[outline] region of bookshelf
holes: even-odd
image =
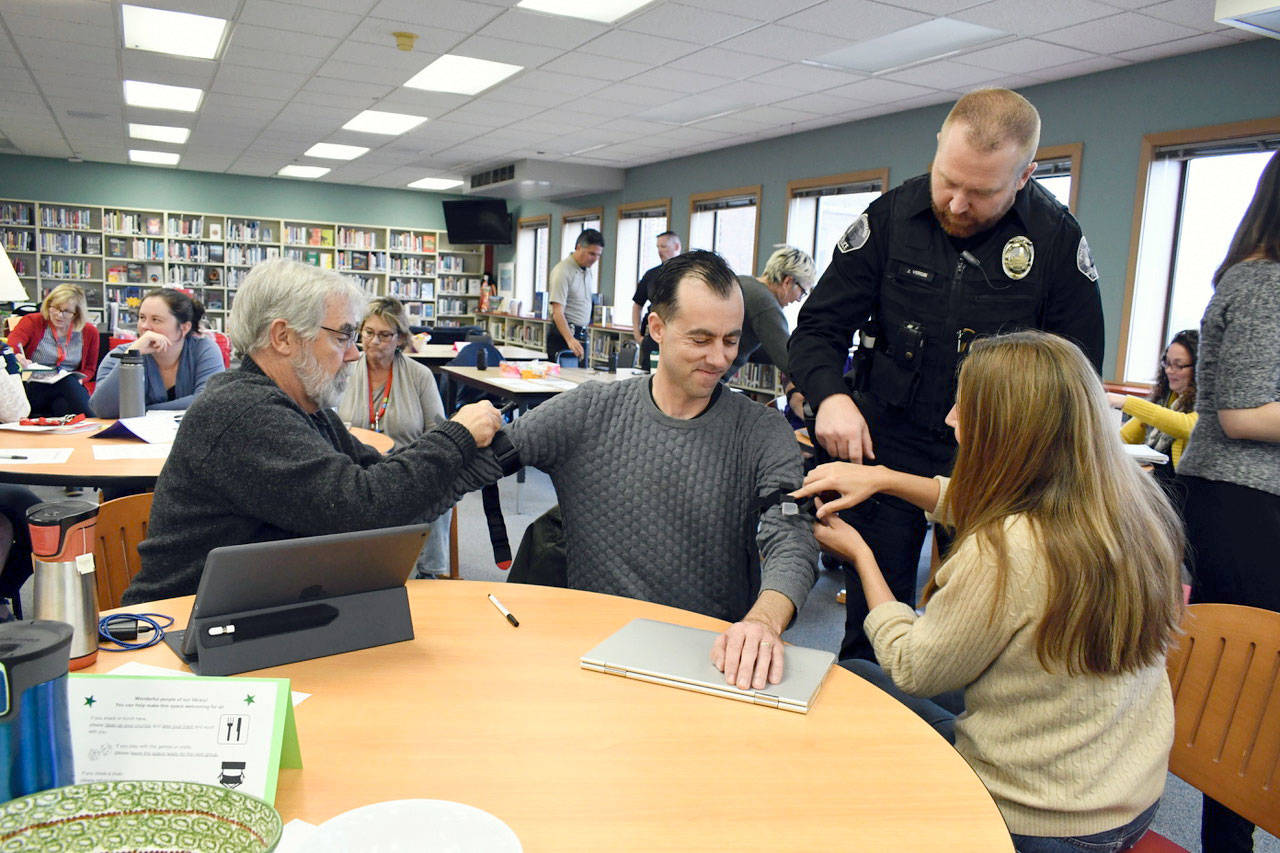
[[[279,256],[341,272],[370,295],[394,295],[405,303],[412,325],[456,325],[474,323],[484,256],[481,247],[448,245],[442,231],[265,217],[247,214],[226,215],[143,207],[99,206],[0,198],[0,238],[33,302],[38,302],[59,283],[72,282],[84,288],[92,322],[113,329],[132,329],[143,293],[154,287],[171,286],[189,290],[205,304],[210,326],[222,330],[237,290],[252,265]]]

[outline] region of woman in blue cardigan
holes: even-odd
[[[221,351],[214,341],[200,336],[198,332],[204,306],[181,291],[169,287],[149,291],[140,304],[138,320],[139,339],[115,348],[105,358],[98,371],[96,389],[90,401],[93,412],[99,417],[112,418],[119,416],[119,358],[127,351],[142,352],[145,372],[145,402],[147,410],[180,410],[188,408],[211,376],[225,369]]]

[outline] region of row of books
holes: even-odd
[[[112,210],[103,210],[103,230],[120,234],[162,236],[162,218],[158,215]],[[48,209],[42,207],[42,212]]]
[[[461,256],[444,254],[439,257],[439,271],[442,273],[452,273],[457,274],[465,272],[465,258]]]
[[[337,230],[337,246],[353,249],[375,250],[379,249],[377,232],[372,232],[343,226],[339,226]]]
[[[332,269],[335,265],[332,252],[295,249],[286,249],[284,256],[289,259],[328,269]]]
[[[451,315],[455,316],[468,315],[474,312],[474,302],[464,299],[441,296],[436,299],[437,312],[442,315]]]
[[[415,326],[431,324],[435,317],[435,304],[431,302],[404,302],[405,312],[409,319],[410,325]]]
[[[389,248],[393,251],[403,251],[421,253],[430,253],[436,251],[436,234],[415,234],[411,232],[403,232],[391,231]]]
[[[102,244],[100,235],[41,231],[40,236],[40,248],[42,252],[97,255],[101,254]]]
[[[384,271],[386,263],[386,255],[379,252],[367,252],[339,250],[337,254],[337,264],[339,268],[366,271]]]
[[[775,366],[770,364],[760,364],[748,362],[744,364],[734,380],[734,384],[772,390],[777,382],[777,372]]]
[[[139,260],[163,260],[165,251],[165,243],[163,239],[145,238],[134,238],[108,237],[107,242],[107,256]]]
[[[173,260],[200,263],[222,263],[224,259],[224,248],[221,244],[211,243],[177,242],[172,240],[168,245],[168,259]]]
[[[117,283],[148,283],[156,286],[161,282],[164,274],[163,264],[128,263],[123,265],[114,265],[107,268],[106,280],[108,284]]]
[[[229,244],[226,248],[226,263],[240,265],[252,265],[270,259],[279,257],[279,249],[275,247],[254,246]]]
[[[95,267],[95,261],[75,258],[52,258],[46,257],[40,259],[40,275],[52,278],[80,280],[96,280]]]
[[[77,229],[90,229],[94,227],[92,212],[89,208],[71,208],[44,206],[40,208],[41,218],[42,227]]]
[[[402,300],[409,299],[424,299],[429,300],[434,299],[435,291],[434,282],[430,281],[405,280],[392,278],[388,284],[388,293]]]
[[[434,258],[416,257],[392,256],[390,260],[390,270],[393,274],[421,276],[434,276],[436,266]]]
[[[173,237],[193,237],[200,238],[204,236],[204,221],[203,217],[184,218],[180,217],[170,217],[168,221],[168,236]]]
[[[0,223],[11,225],[33,225],[33,205],[10,202],[0,203]]]
[[[377,290],[378,280],[366,276],[354,275],[350,275],[345,276],[372,297],[377,295]]]
[[[262,242],[273,242],[273,231],[271,227],[267,226],[256,220],[227,220],[227,239],[231,241]]]
[[[294,225],[285,225],[285,242],[290,244],[332,247],[334,243],[334,232],[332,228],[328,228]]]
[[[444,293],[473,296],[480,296],[481,278],[468,278],[459,276],[446,275],[439,277],[439,293]]]
[[[0,240],[7,252],[22,251],[30,252],[34,250],[34,231],[18,230],[7,230],[0,230]]]

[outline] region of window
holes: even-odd
[[[689,248],[718,252],[737,274],[754,275],[759,218],[760,185],[718,192],[693,195],[690,199],[690,221]]]
[[[1134,215],[1134,237],[1117,375],[1123,382],[1151,382],[1159,354],[1171,336],[1184,328],[1197,328],[1212,293],[1212,275],[1225,256],[1231,239],[1254,192],[1263,167],[1280,145],[1280,118],[1144,136],[1138,188],[1139,205]]]
[[[1073,143],[1059,146],[1046,146],[1038,149],[1035,159],[1037,166],[1033,174],[1034,179],[1074,213],[1077,208],[1078,187],[1083,147],[1083,143]]]
[[[562,220],[561,243],[561,250],[557,262],[571,253],[575,247],[576,240],[583,230],[590,229],[602,230],[602,224],[603,208],[596,208],[589,210],[574,211],[565,215]]]
[[[631,306],[636,284],[645,272],[659,263],[656,245],[656,236],[668,230],[670,199],[620,205],[618,209],[618,224],[615,255],[616,260],[613,305],[614,323],[625,325],[631,323],[632,311]]]
[[[544,216],[530,219],[519,219],[518,224],[516,264],[516,286],[514,298],[521,303],[520,313],[532,313],[534,292],[545,292],[549,267],[548,247],[550,224],[550,217]]]

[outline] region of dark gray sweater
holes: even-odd
[[[729,620],[739,620],[752,604],[747,557],[753,533],[761,555],[760,589],[772,589],[790,598],[798,612],[816,576],[818,550],[809,514],[784,516],[776,506],[764,513],[757,530],[753,525],[755,499],[779,489],[797,489],[803,478],[801,458],[794,434],[779,413],[725,389],[700,417],[684,421],[664,415],[651,398],[648,376],[608,383],[588,382],[556,397],[517,419],[507,430],[524,463],[550,473],[564,517],[568,586],[666,604]],[[482,450],[457,485],[459,495],[499,476],[491,451]]]
[[[449,420],[400,451],[385,456],[355,440],[331,409],[308,415],[247,357],[241,368],[214,376],[183,418],[175,443],[158,479],[147,538],[139,547],[141,568],[122,598],[125,605],[196,592],[207,554],[213,547],[415,523],[427,511],[434,517],[451,505],[448,486],[477,450],[468,430]]]

